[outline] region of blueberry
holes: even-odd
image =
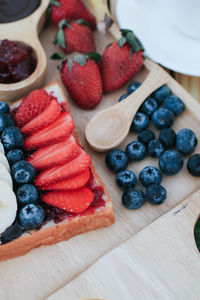
[[[169,148],[173,148],[176,144],[176,135],[175,131],[171,128],[165,128],[161,130],[159,135],[159,139],[161,142],[164,148],[169,149]]]
[[[10,165],[12,166],[15,162],[22,160],[24,160],[24,154],[22,150],[18,149],[12,149],[14,150],[10,150],[7,154],[6,156]]]
[[[4,129],[1,137],[4,147],[7,151],[17,148],[22,148],[24,144],[24,138],[19,128],[14,126],[11,126]]]
[[[162,172],[166,175],[172,176],[180,172],[183,167],[184,161],[183,163],[183,159],[179,152],[175,150],[168,150],[161,154],[161,155],[159,159],[159,165]]]
[[[145,194],[145,200],[154,205],[158,205],[163,203],[166,199],[167,197],[167,193],[166,189],[162,186],[158,184],[154,184],[147,187]]]
[[[171,127],[174,121],[174,114],[169,110],[165,108],[159,108],[153,113],[152,120],[154,124],[157,129],[161,129]]]
[[[151,166],[147,166],[141,171],[139,175],[139,179],[142,185],[146,187],[153,184],[160,184],[162,180],[162,175],[160,171],[160,170],[155,167]]]
[[[22,185],[17,189],[16,194],[18,202],[21,205],[25,205],[31,203],[37,203],[39,198],[39,194],[38,191],[34,185],[30,184],[26,184]]]
[[[191,156],[188,161],[187,164],[187,168],[190,174],[197,177],[200,176],[200,154],[196,154],[192,156]]]
[[[19,219],[21,224],[26,230],[35,229],[37,228],[43,223],[45,215],[44,210],[40,205],[34,204],[27,204],[20,210],[19,215]]]
[[[109,169],[114,172],[118,173],[118,172],[127,168],[128,164],[128,158],[127,154],[123,151],[119,149],[115,149],[108,152],[105,159],[106,164],[108,168]]]
[[[134,83],[130,83],[128,86],[127,90],[128,94],[130,94],[134,92],[141,84],[140,82],[132,82]]]
[[[176,146],[180,153],[187,156],[194,152],[195,149],[198,143],[198,142],[197,138],[195,134],[192,130],[188,129],[182,129],[177,133],[176,142]]]
[[[144,113],[145,113],[149,116],[151,116],[155,110],[156,110],[158,106],[156,101],[152,98],[151,97],[147,98],[144,102],[141,107],[141,111]]]
[[[128,94],[124,94],[119,98],[118,102],[121,102],[122,101],[130,95]]]
[[[132,122],[131,126],[131,130],[135,132],[140,132],[148,127],[149,123],[149,118],[146,114],[139,112],[137,112]]]
[[[143,205],[144,201],[144,194],[142,190],[136,189],[131,189],[124,191],[124,192],[122,196],[122,202],[126,208],[133,210],[136,209],[140,208]]]
[[[120,171],[116,176],[116,183],[120,189],[121,188],[123,190],[130,188],[134,188],[136,186],[137,182],[137,178],[135,174],[132,171],[128,170],[122,170],[124,171]]]
[[[159,104],[163,103],[163,101],[164,101],[166,97],[170,96],[170,88],[169,90],[168,86],[165,85],[161,87],[154,92],[153,95],[154,98],[157,102]]]
[[[2,132],[5,128],[10,126],[14,126],[14,121],[10,114],[6,113],[4,114],[0,114],[0,133],[2,133]]]
[[[148,145],[148,154],[149,156],[157,158],[158,157],[164,152],[164,149],[162,143],[161,144],[160,140],[156,139],[154,139],[150,141]]]
[[[36,169],[29,163],[25,161],[17,161],[11,168],[11,174],[14,181],[17,184],[31,183],[34,179],[36,175]]]
[[[133,141],[126,146],[126,150],[125,150],[127,155],[129,159],[129,161],[139,161],[143,160],[146,154],[146,150],[145,145],[138,141]]]
[[[174,114],[175,115],[179,115],[184,111],[185,107],[185,106],[182,100],[176,96],[174,95],[172,95],[168,97],[164,100],[163,107],[168,109],[172,111]]]
[[[11,241],[15,239],[20,237],[23,233],[24,231],[24,227],[20,224],[19,223],[16,219],[15,222],[9,227],[1,234],[1,241],[3,244]]]
[[[0,101],[0,114],[6,114],[4,113],[9,114],[10,113],[10,109],[8,104],[6,102],[2,101]]]
[[[149,141],[154,139],[155,137],[155,135],[153,131],[147,129],[142,131],[138,134],[138,135],[137,139],[145,145],[146,145],[150,142]]]

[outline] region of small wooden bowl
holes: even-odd
[[[22,81],[16,83],[8,84],[0,84],[0,99],[6,101],[11,101],[15,99],[21,98],[24,94],[27,94],[31,90],[37,88],[41,86],[45,77],[47,68],[47,60],[45,52],[39,40],[38,35],[45,21],[45,13],[48,6],[50,0],[41,0],[40,6],[29,16],[23,19],[13,22],[0,24],[0,40],[7,39],[14,41],[21,42],[28,45],[32,47],[34,51],[36,57],[37,63],[36,67],[33,73],[26,79]]]

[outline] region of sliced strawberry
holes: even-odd
[[[29,163],[31,163],[35,168],[39,170],[57,166],[65,164],[70,161],[74,159],[81,152],[81,148],[77,143],[73,137],[74,136],[70,136],[70,137],[56,144],[44,147],[36,151],[27,159]]]
[[[31,92],[27,97],[24,97],[19,107],[18,108],[16,113],[14,117],[15,122],[18,127],[22,127],[45,110],[45,109],[50,103],[53,98],[52,96],[47,93],[44,89],[39,89],[41,90],[36,90]]]
[[[33,150],[39,148],[52,144],[54,144],[70,136],[72,132],[75,127],[72,117],[68,113],[62,112],[57,120],[52,124],[47,127],[36,132],[26,138],[24,144],[25,149],[29,151],[29,150]]]
[[[31,134],[39,130],[48,126],[54,122],[59,116],[61,112],[62,109],[58,102],[57,102],[54,98],[50,103],[48,107],[39,115],[34,118],[24,126],[21,129],[21,130],[24,135]]]
[[[35,181],[35,185],[38,187],[49,185],[59,181],[66,180],[64,179],[70,178],[77,175],[81,173],[89,167],[91,163],[91,159],[89,155],[82,149],[79,155],[74,159],[70,162],[62,166],[58,167],[51,168],[41,172],[36,178]]]
[[[84,186],[88,182],[90,175],[90,169],[88,168],[80,174],[68,179],[63,180],[47,186],[41,187],[41,190],[51,191],[55,191],[64,190],[62,191],[69,190],[75,190],[80,188]]]
[[[67,211],[69,212],[78,213],[82,212],[87,209],[94,199],[94,194],[89,188],[85,187],[75,191],[56,191],[50,192],[44,195],[42,195],[42,200],[47,203],[51,205]]]

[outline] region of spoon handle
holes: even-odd
[[[127,97],[125,101],[122,101],[116,104],[115,107],[125,112],[128,118],[132,120],[135,114],[145,99],[154,91],[160,87],[168,82],[170,78],[169,74],[166,72],[161,68],[155,64],[154,63],[153,67],[144,81],[140,87],[133,93]],[[148,65],[148,61],[146,62],[147,59],[145,59],[145,65]]]

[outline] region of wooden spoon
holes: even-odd
[[[162,85],[167,83],[169,79],[169,75],[163,70],[159,67],[155,65],[152,68],[149,74],[142,85],[133,93],[124,100],[98,113],[87,123],[85,131],[85,135],[86,139],[92,148],[97,151],[101,152],[106,151],[115,147],[119,145],[125,138],[128,134],[133,119],[138,109],[145,99],[154,91]],[[152,63],[150,61],[145,63],[147,65]]]
[[[87,123],[85,131],[85,136],[87,141],[92,148],[97,151],[101,152],[106,151],[115,147],[119,145],[125,138],[128,134],[132,121],[138,109],[145,99],[154,91],[161,86],[165,84],[169,81],[170,76],[160,67],[149,59],[145,59],[144,63],[145,67],[149,70],[149,74],[143,84],[133,93],[127,97],[125,101],[120,102],[98,113]],[[95,4],[96,11],[95,13],[98,22],[103,15],[108,14],[106,9],[106,5],[104,0],[101,1],[101,6],[98,0],[98,4],[92,0],[90,1]],[[121,33],[116,23],[113,23],[111,27],[109,28],[109,32],[117,39],[121,37]],[[113,5],[114,1],[110,3]]]
[[[0,84],[0,99],[10,101],[10,100],[19,98],[31,90],[41,86],[46,73],[47,61],[46,55],[38,37],[38,34],[42,27],[44,23],[45,19],[45,13],[48,6],[50,0],[41,0],[40,6],[29,16],[23,19],[13,22],[0,24],[0,39],[7,39],[20,42],[28,45],[32,47],[35,53],[37,64],[35,71],[26,79],[22,81],[16,83],[8,84]]]

